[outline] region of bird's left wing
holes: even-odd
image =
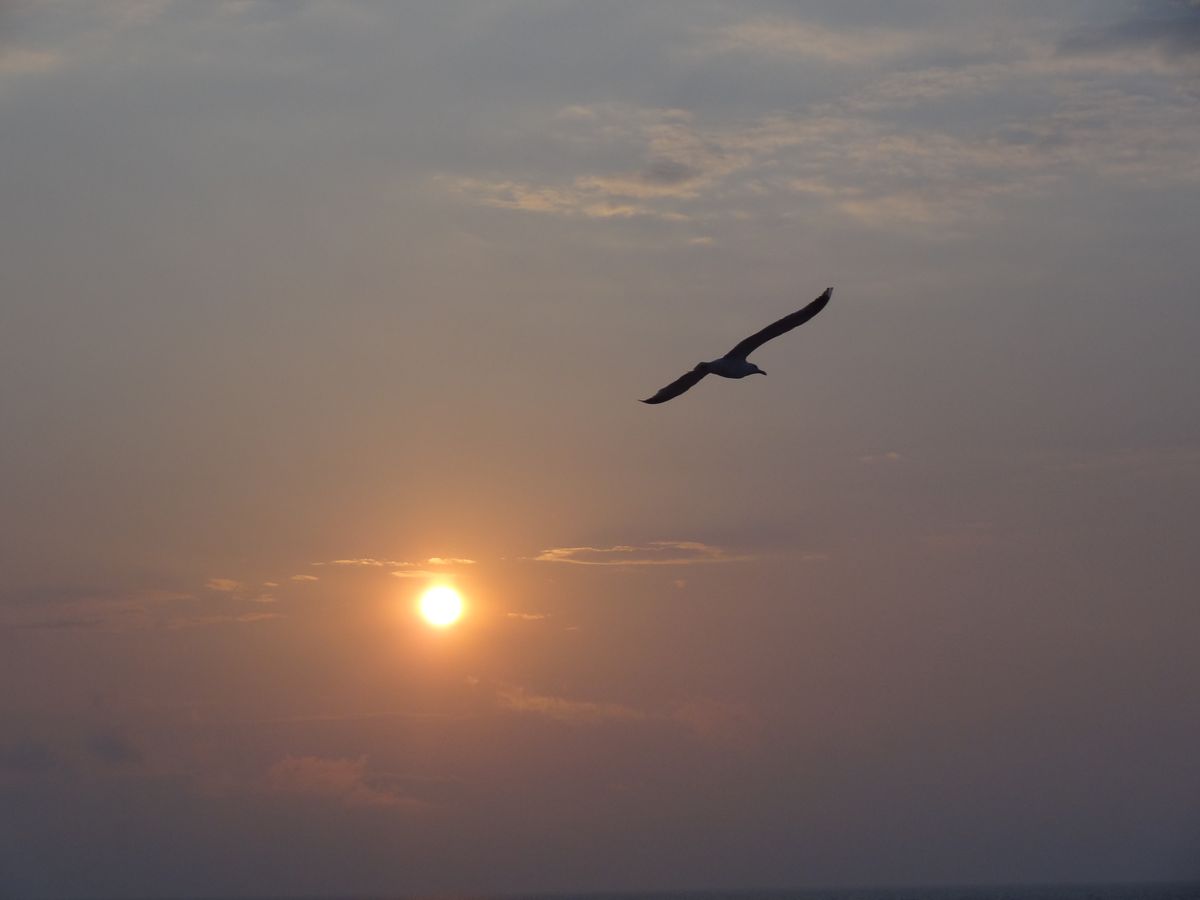
[[[829,302],[833,290],[831,286],[815,300],[801,309],[782,318],[756,333],[744,339],[725,355],[726,357],[744,359],[757,348],[768,341],[783,334],[804,323],[819,313]]]
[[[649,404],[657,404],[665,402],[687,391],[705,377],[708,373],[703,364],[699,364],[695,368],[661,389],[652,397],[642,401]]]

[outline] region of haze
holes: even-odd
[[[0,894],[17,897],[213,896],[1200,879],[1199,422],[1200,9],[1195,2],[916,3],[114,3],[14,3],[0,11]],[[706,382],[660,408],[636,401],[817,295],[830,284],[835,298],[818,318],[755,353],[769,377]],[[461,622],[435,630],[415,612],[421,591],[452,584],[467,602]]]

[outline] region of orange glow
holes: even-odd
[[[419,610],[422,617],[432,626],[439,628],[449,627],[459,620],[463,613],[464,605],[461,595],[452,588],[442,585],[429,588],[423,593],[419,602]]]

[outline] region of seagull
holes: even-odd
[[[761,345],[808,321],[820,312],[829,302],[833,288],[829,287],[816,299],[801,309],[786,316],[741,341],[722,357],[711,361],[698,363],[693,369],[661,389],[653,396],[640,402],[651,404],[661,404],[687,391],[707,375],[714,374],[727,378],[739,379],[754,374],[768,374],[747,360],[748,356]]]

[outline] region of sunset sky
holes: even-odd
[[[1200,4],[1193,2],[540,2],[17,2],[0,9],[0,897],[215,896],[1200,879]],[[755,353],[768,378],[706,381],[662,407],[636,401],[832,286],[834,300],[816,319]],[[458,622],[436,629],[417,614],[418,597],[434,584],[456,588],[466,605]]]

